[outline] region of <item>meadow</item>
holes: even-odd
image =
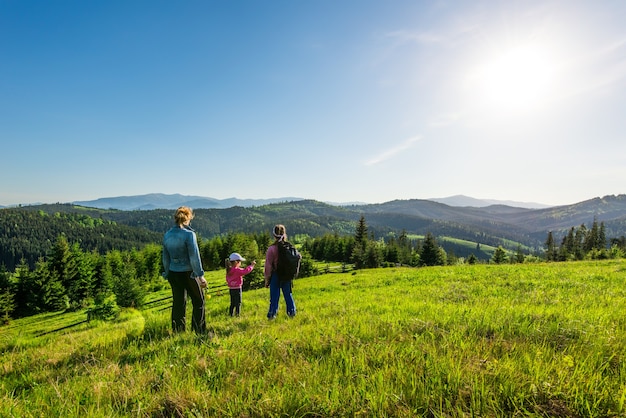
[[[538,416],[601,417],[626,416],[626,261],[620,260],[558,263],[454,266],[415,268],[397,267],[334,273],[294,281],[294,294],[299,314],[293,319],[286,317],[283,299],[277,320],[267,321],[268,291],[263,289],[244,292],[241,318],[228,317],[229,294],[213,289],[207,302],[207,321],[212,332],[209,337],[197,337],[192,333],[170,334],[168,290],[153,294],[143,310],[126,310],[113,322],[86,321],[85,312],[46,314],[13,321],[0,329],[1,375],[0,417],[210,417],[371,417],[485,417]],[[223,271],[208,275],[214,286],[223,282]]]

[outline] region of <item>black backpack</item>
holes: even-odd
[[[286,282],[295,279],[298,275],[302,256],[292,244],[286,241],[282,240],[276,243],[278,251],[278,261],[276,271],[280,282]]]

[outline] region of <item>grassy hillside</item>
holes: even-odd
[[[266,416],[620,416],[626,415],[626,318],[626,263],[621,261],[548,264],[482,265],[412,269],[396,268],[330,274],[295,281],[294,293],[299,313],[293,320],[286,317],[281,299],[281,314],[275,321],[267,321],[268,290],[244,292],[242,317],[227,317],[228,295],[214,292],[208,303],[208,321],[214,337],[201,340],[190,333],[170,336],[168,292],[156,293],[145,311],[126,310],[116,323],[83,323],[85,314],[50,314],[16,321],[0,329],[1,375],[0,416],[15,417],[61,416],[65,417]],[[221,284],[223,272],[215,272],[211,282]]]

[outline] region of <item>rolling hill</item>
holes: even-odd
[[[359,217],[364,216],[370,233],[377,239],[397,235],[401,232],[418,236],[431,233],[438,237],[446,237],[495,247],[499,245],[513,250],[520,245],[530,252],[541,252],[548,232],[553,232],[557,240],[570,229],[584,224],[589,227],[595,221],[604,223],[607,238],[618,238],[626,235],[626,194],[592,199],[571,205],[534,209],[497,205],[482,207],[456,207],[428,200],[396,200],[379,204],[337,206],[313,200],[296,200],[249,207],[236,206],[222,209],[196,209],[192,225],[202,238],[238,232],[249,233],[266,233],[275,223],[285,223],[291,236],[302,234],[314,237],[335,233],[341,235],[353,234]],[[172,209],[128,210],[99,209],[70,204],[23,206],[18,210],[50,213],[76,213],[155,233],[162,234],[172,225]]]

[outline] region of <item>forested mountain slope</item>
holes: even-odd
[[[23,259],[31,268],[39,258],[48,254],[52,248],[58,236],[64,234],[70,243],[79,243],[84,251],[96,251],[102,254],[112,249],[125,250],[142,247],[148,243],[154,243],[161,239],[161,234],[142,228],[135,228],[106,219],[85,214],[56,211],[50,214],[44,210],[27,210],[21,208],[0,209],[0,264],[9,270],[13,270],[16,265]]]
[[[275,223],[287,224],[290,236],[301,234],[317,237],[327,234],[349,235],[354,233],[359,218],[364,215],[370,233],[377,239],[401,233],[424,235],[429,232],[436,236],[446,236],[488,245],[510,247],[517,244],[540,251],[549,232],[554,232],[556,240],[571,228],[585,224],[589,226],[595,221],[604,223],[607,239],[626,236],[626,195],[597,198],[571,205],[541,209],[528,209],[497,205],[479,208],[473,207],[455,207],[427,200],[397,200],[381,204],[336,206],[312,200],[302,200],[251,207],[234,207],[223,209],[196,209],[192,226],[202,238],[209,239],[215,236],[233,233],[268,233]],[[69,204],[27,206],[0,210],[0,238],[2,257],[8,268],[16,257],[24,255],[30,261],[53,243],[58,234],[65,233],[69,242],[79,242],[84,250],[122,249],[139,246],[148,242],[160,243],[163,233],[173,225],[173,209],[163,209],[124,211],[90,208]]]
[[[399,214],[456,223],[471,227],[478,227],[483,232],[489,233],[502,234],[507,230],[514,235],[527,235],[531,240],[544,239],[549,230],[560,234],[571,228],[585,224],[589,226],[595,220],[605,223],[608,236],[618,237],[626,234],[626,195],[618,195],[592,199],[575,204],[541,209],[531,209],[517,208],[501,205],[494,205],[481,208],[469,207],[453,207],[442,204],[424,200],[399,200],[376,205],[369,205],[354,207],[366,214]]]

